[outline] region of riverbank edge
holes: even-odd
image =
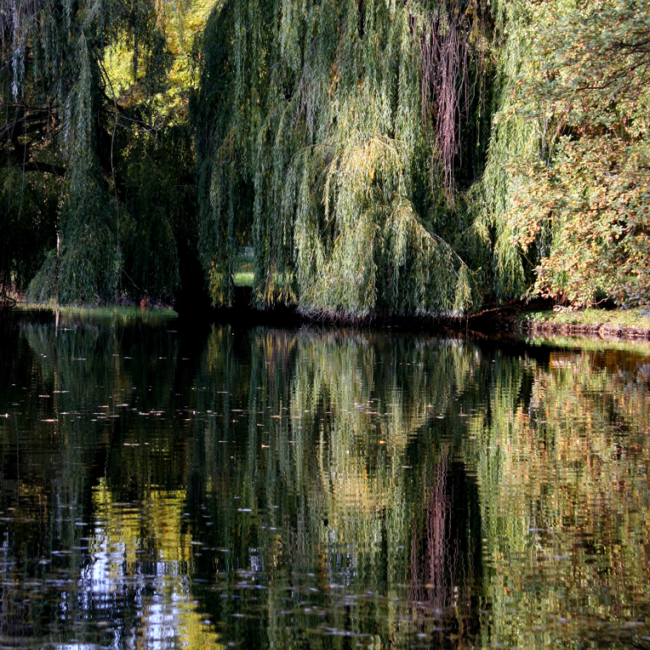
[[[578,337],[630,340],[646,341],[650,340],[650,328],[638,326],[623,326],[605,323],[596,323],[592,324],[582,323],[559,323],[551,321],[537,320],[538,314],[532,314],[524,317],[518,325],[518,331],[524,334]]]
[[[580,338],[632,341],[650,341],[650,308],[625,310],[619,309],[594,309],[579,311],[559,308],[548,301],[538,300],[528,301],[514,300],[499,306],[489,307],[465,317],[374,314],[363,318],[354,318],[334,314],[314,313],[283,305],[264,310],[251,307],[249,291],[240,288],[233,308],[213,308],[203,315],[211,319],[252,326],[293,327],[304,325],[331,325],[367,327],[407,330],[446,330],[487,334],[507,333],[528,336],[562,336]],[[166,305],[139,305],[142,312],[157,311],[175,313]],[[51,305],[30,305],[18,302],[17,308],[56,309]],[[182,313],[186,310],[179,310],[180,317],[199,314]]]
[[[537,299],[530,301],[514,300],[502,305],[488,307],[476,313],[462,317],[446,316],[413,316],[375,315],[364,318],[350,318],[343,316],[318,313],[301,312],[302,318],[309,323],[321,323],[411,330],[435,329],[486,334],[510,334],[539,337],[564,337],[644,342],[650,340],[650,309],[591,309],[579,311],[556,307],[551,301]]]
[[[504,331],[529,336],[557,336],[595,338],[610,340],[645,341],[650,340],[650,309],[600,309],[572,310],[555,306],[544,301],[535,301],[531,303],[520,301],[514,301],[505,305],[483,311],[469,317],[472,329],[480,331]]]

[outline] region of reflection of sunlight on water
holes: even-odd
[[[185,491],[169,491],[152,489],[146,497],[133,504],[115,502],[113,495],[103,478],[92,493],[96,516],[96,524],[90,540],[91,563],[81,571],[79,600],[83,610],[105,610],[107,616],[119,614],[121,602],[134,602],[137,610],[135,619],[142,621],[138,629],[124,630],[124,639],[129,647],[157,650],[180,647],[191,649],[217,648],[217,635],[207,617],[198,611],[198,602],[192,597],[190,572],[192,564],[191,534],[183,531],[182,518],[186,498]]]

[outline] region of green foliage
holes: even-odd
[[[168,86],[168,73],[175,62],[168,40],[169,23],[164,7],[153,0],[111,0],[107,2],[56,0],[18,3],[0,0],[0,17],[2,25],[0,80],[3,113],[0,124],[2,198],[10,222],[38,223],[38,232],[33,234],[28,227],[15,229],[27,235],[2,258],[3,283],[22,286],[33,277],[37,263],[45,261],[28,290],[31,300],[84,304],[110,303],[121,296],[169,298],[179,286],[178,241],[186,251],[194,247],[196,235],[192,172],[194,161],[185,116],[177,110],[178,124],[163,111],[161,99]],[[129,69],[113,69],[111,54],[119,50]],[[39,204],[44,217],[31,219],[33,204]]]
[[[0,205],[4,206],[0,213],[0,288],[13,288],[21,292],[25,290],[44,260],[44,252],[55,245],[55,230],[58,200],[58,183],[47,174],[22,174],[16,169],[0,171]]]
[[[650,111],[650,0],[541,1],[396,0],[106,0],[0,0],[0,227],[10,233],[0,245],[0,285],[24,289],[34,276],[29,295],[38,302],[103,303],[126,297],[171,298],[198,253],[214,304],[231,304],[239,258],[244,246],[254,247],[253,297],[259,307],[287,301],[308,312],[355,318],[379,314],[462,314],[477,308],[485,299],[500,301],[533,292],[573,306],[588,306],[606,298],[626,307],[650,302]]]
[[[124,263],[129,273],[123,278],[124,286],[149,296],[168,297],[179,284],[179,258],[177,238],[183,236],[182,226],[191,226],[191,221],[185,217],[192,215],[193,195],[191,172],[193,165],[190,136],[186,127],[181,125],[165,127],[155,135],[143,133],[135,137],[130,134],[124,143],[123,156],[119,169],[120,175],[125,179],[124,202],[126,208],[121,230],[124,243]]]
[[[488,206],[487,215],[498,232],[497,259],[503,266],[516,261],[515,250],[520,249],[535,272],[532,291],[581,307],[609,297],[621,304],[646,304],[650,298],[650,241],[648,237],[650,183],[649,102],[650,48],[648,44],[650,6],[647,1],[600,0],[588,3],[556,0],[537,4],[521,1],[506,4],[503,10],[508,37],[501,51],[502,98],[491,144],[490,161],[483,183]]]
[[[457,254],[468,226],[455,197],[455,171],[460,161],[461,97],[474,98],[466,78],[481,78],[485,38],[484,11],[477,3],[443,2],[317,2],[230,0],[217,4],[202,39],[200,89],[194,102],[201,209],[200,249],[214,303],[232,302],[232,278],[242,245],[251,243],[255,251],[255,299],[260,304],[295,300],[304,311],[359,317],[383,311],[399,313],[461,313],[478,300],[468,263]],[[433,70],[438,65],[448,65],[449,75],[442,87]],[[453,96],[452,104],[443,120],[443,91]]]

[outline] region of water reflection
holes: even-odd
[[[486,592],[492,611],[490,626],[486,628],[484,642],[499,640],[510,646],[533,647],[545,644],[558,646],[580,639],[605,648],[616,642],[645,648],[648,644],[650,588],[650,562],[648,536],[650,522],[649,461],[650,408],[647,359],[607,352],[553,352],[544,367],[532,365],[528,400],[514,400],[512,391],[497,393],[489,416],[476,417],[469,426],[476,438],[475,462],[480,479],[482,512],[491,570]]]
[[[218,638],[207,616],[200,611],[199,604],[192,595],[193,555],[191,533],[183,518],[187,494],[181,490],[172,492],[154,487],[140,497],[138,503],[119,503],[102,478],[93,492],[94,527],[89,540],[89,562],[82,570],[79,585],[79,596],[84,610],[92,609],[94,616],[107,615],[114,620],[117,610],[135,608],[134,616],[142,622],[120,632],[129,646],[153,648],[179,647],[198,648],[215,647]]]
[[[650,359],[628,350],[585,350],[342,330],[238,330],[218,325],[201,332],[170,319],[62,313],[57,326],[49,314],[5,315],[0,321],[0,449],[0,635],[5,646],[150,648],[263,647],[277,648],[432,647],[650,646],[649,489]]]
[[[251,354],[244,369],[235,365],[227,331],[215,328],[209,339],[195,391],[197,398],[195,439],[200,441],[195,463],[197,502],[205,491],[215,494],[210,544],[228,551],[223,560],[223,619],[236,613],[264,612],[259,622],[246,621],[232,631],[232,640],[256,628],[275,648],[295,644],[336,644],[335,638],[354,639],[361,645],[431,643],[431,636],[459,635],[459,627],[473,629],[461,619],[471,610],[480,577],[480,531],[476,487],[463,473],[462,463],[454,462],[454,476],[448,479],[450,456],[461,439],[439,413],[450,410],[449,419],[459,406],[450,403],[464,388],[477,360],[465,359],[462,343],[366,335],[353,332],[278,332],[263,330],[252,335]],[[447,513],[438,539],[428,540],[428,527],[442,508]],[[439,565],[420,570],[433,550]],[[455,525],[451,525],[451,507],[458,500]],[[238,571],[240,581],[229,580]],[[454,364],[456,357],[469,363]]]

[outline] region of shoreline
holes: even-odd
[[[556,336],[561,336],[592,339],[597,338],[607,341],[619,340],[645,342],[650,340],[650,329],[639,327],[609,325],[605,323],[597,324],[571,324],[541,323],[533,321],[522,323],[519,332],[529,335]]]
[[[472,329],[480,332],[495,333],[511,333],[526,336],[537,336],[550,337],[557,336],[616,341],[650,341],[650,308],[617,309],[596,309],[574,310],[556,306],[552,302],[540,299],[527,302],[515,300],[500,306],[486,309],[468,317]]]
[[[631,309],[619,309],[607,310],[589,309],[582,311],[573,311],[556,308],[555,309],[535,310],[528,310],[519,315],[515,323],[516,330],[527,335],[541,335],[595,338],[606,340],[643,341],[650,341],[650,309],[639,308]]]
[[[650,342],[650,308],[620,309],[591,309],[576,311],[557,307],[547,301],[537,300],[526,303],[522,301],[511,301],[501,306],[489,307],[467,317],[433,316],[374,315],[363,318],[344,317],[339,315],[303,312],[295,307],[279,305],[264,311],[251,306],[249,292],[240,288],[234,304],[231,308],[192,308],[187,305],[176,313],[181,319],[201,317],[218,322],[228,322],[240,326],[300,327],[307,324],[370,328],[407,331],[438,330],[483,334],[508,334],[549,337],[556,336],[614,341]],[[175,314],[173,308],[153,303],[144,307],[115,305],[96,308],[62,307],[61,311],[82,312],[110,312],[116,308],[135,312]],[[14,305],[3,305],[3,308],[56,310],[53,305],[33,305],[20,302]]]

